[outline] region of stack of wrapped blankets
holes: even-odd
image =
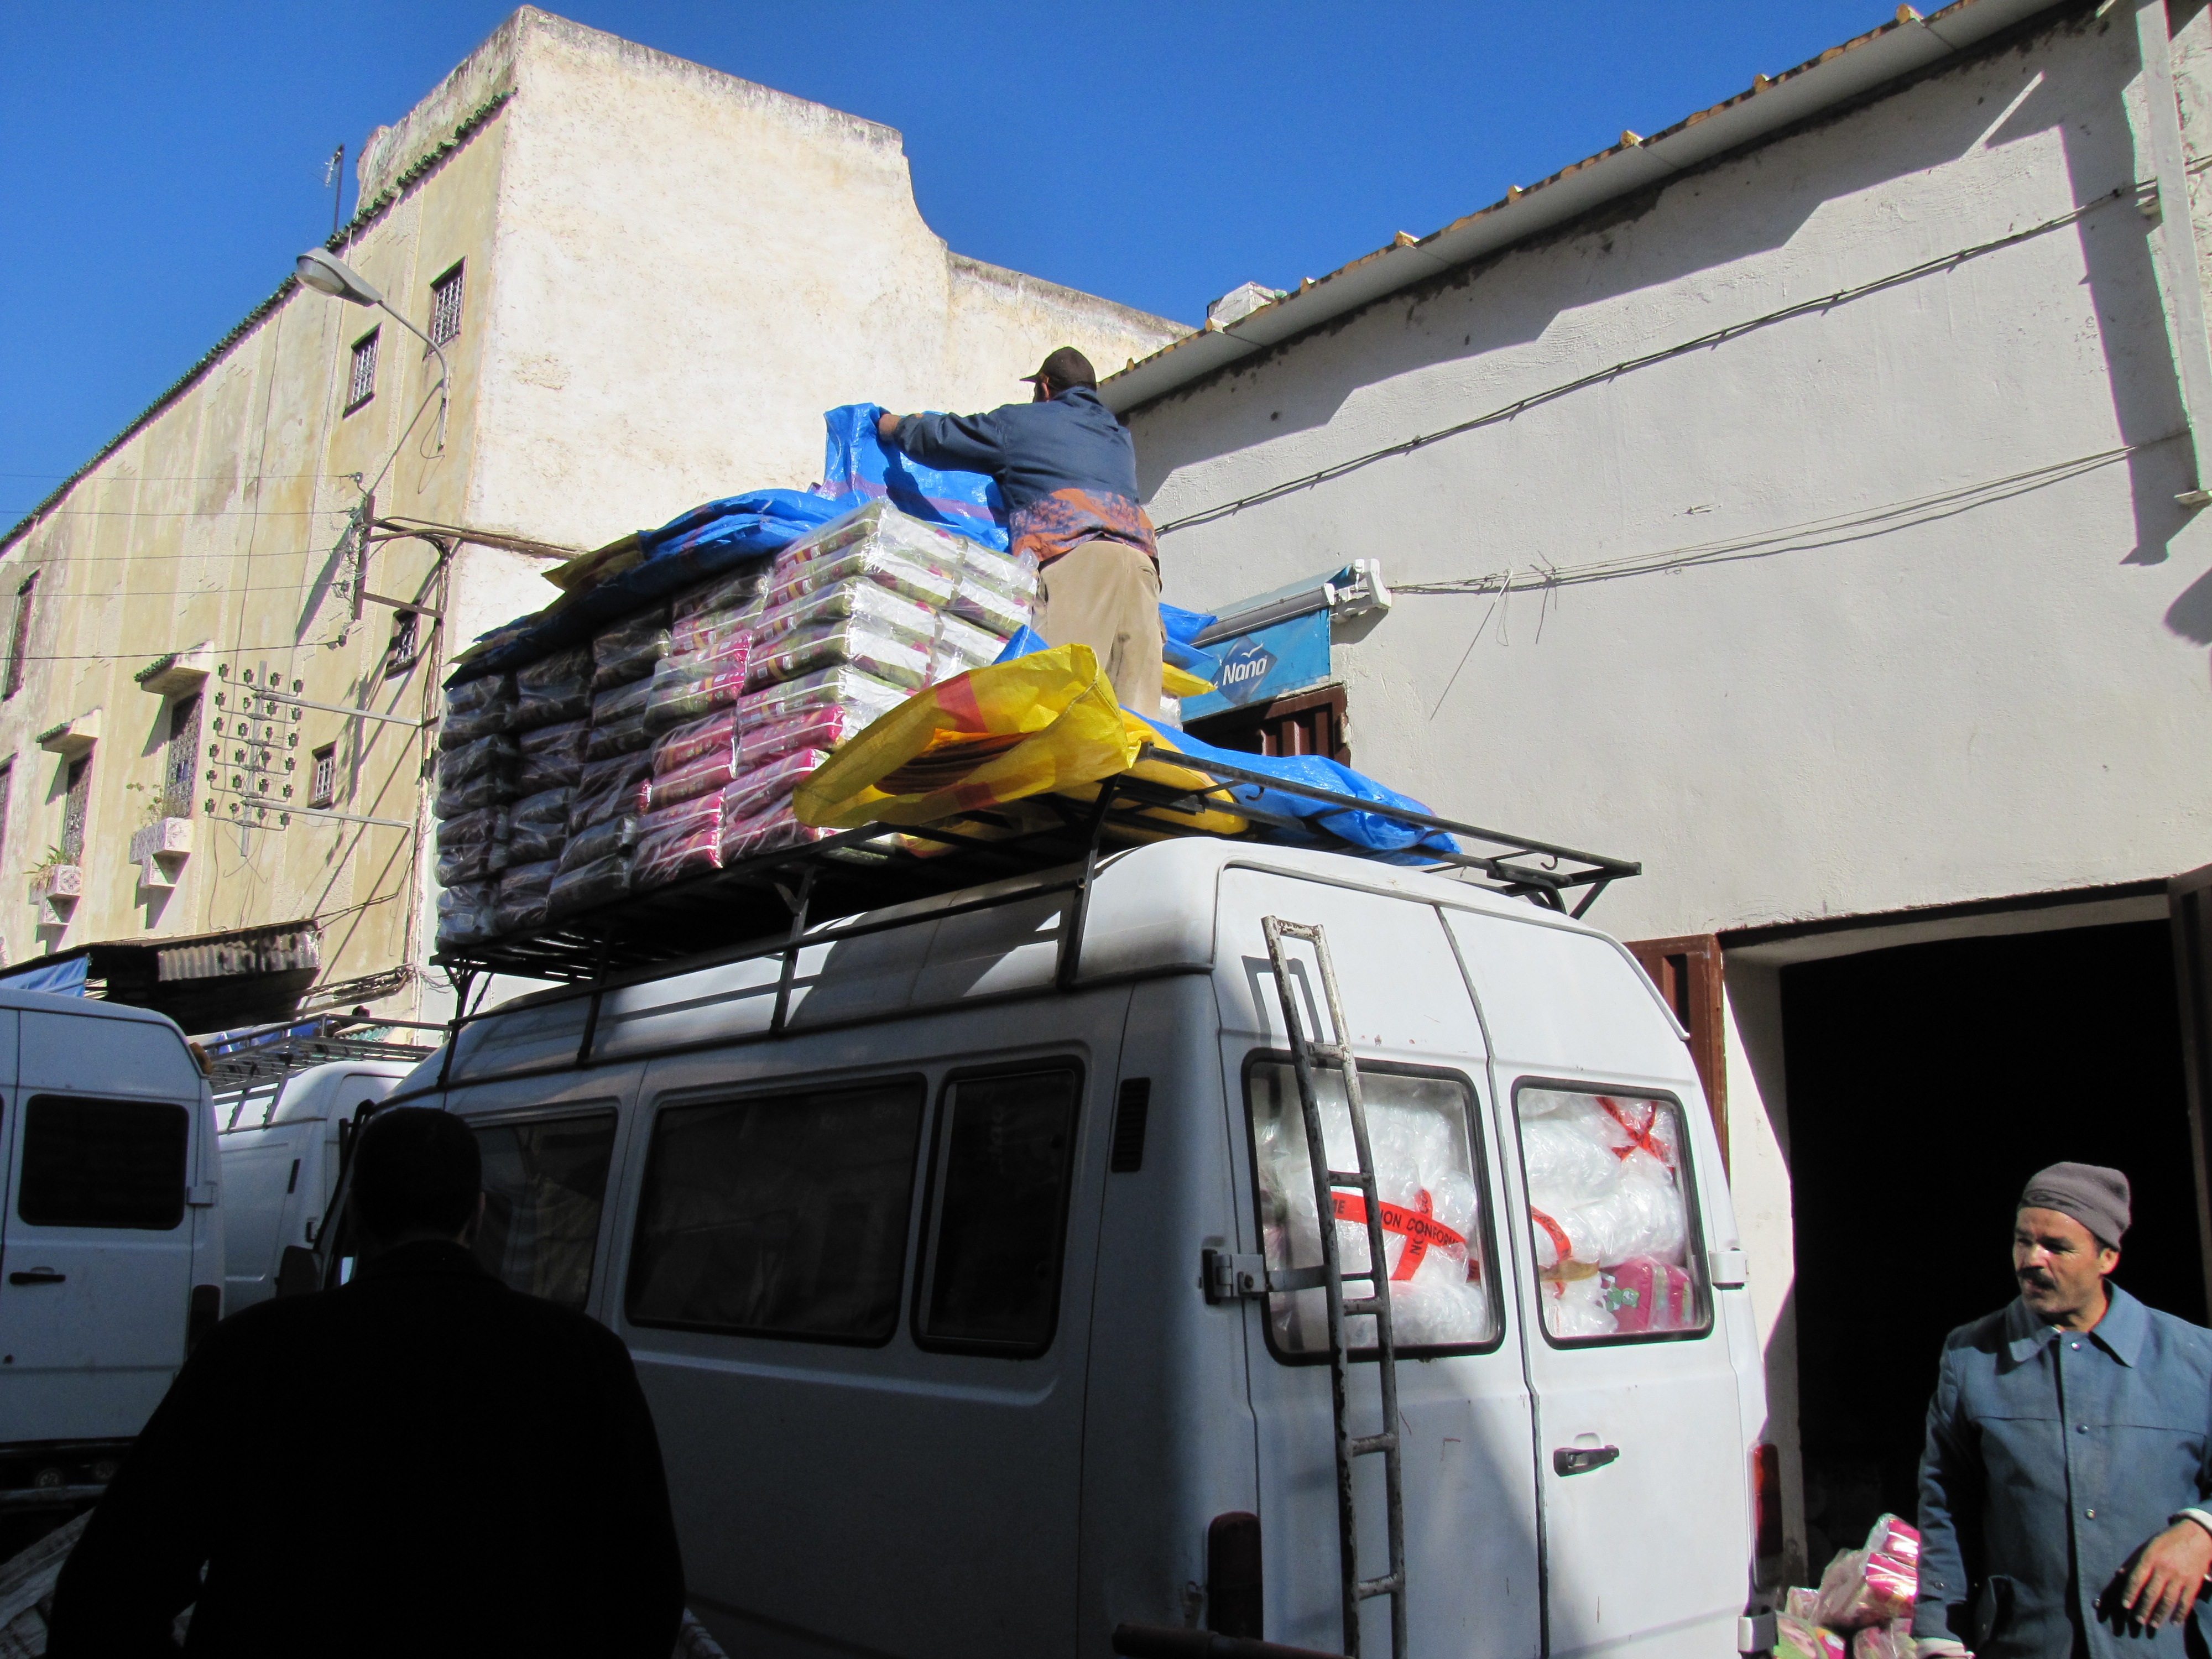
[[[875,501],[825,525],[784,548],[605,628],[593,639],[505,676],[486,676],[449,690],[437,801],[441,948],[539,927],[564,915],[829,834],[796,823],[790,795],[841,744],[922,688],[994,661],[1032,616],[1036,568]]]
[[[1916,1593],[1920,1536],[1917,1530],[1892,1514],[1878,1519],[1862,1549],[1840,1552],[1826,1567],[1819,1589],[1794,1588],[1788,1590],[1778,1621],[1777,1655],[1790,1659],[1911,1659],[1915,1650],[1909,1629]]]

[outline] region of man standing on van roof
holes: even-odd
[[[1921,1468],[1919,1589],[1912,1629],[1922,1655],[1959,1655],[1972,1648],[1984,1659],[2120,1659],[2120,1656],[2184,1656],[2185,1630],[2212,1559],[2212,1333],[2147,1306],[2107,1280],[2130,1219],[2129,1181],[2117,1170],[2063,1162],[2030,1179],[2017,1206],[2012,1256],[2021,1297],[2006,1308],[1950,1333],[1942,1358]]]
[[[1098,396],[1093,367],[1081,351],[1064,346],[1053,351],[1032,376],[1033,399],[975,416],[884,414],[878,423],[880,440],[931,467],[985,472],[996,477],[1009,512],[1013,553],[1032,553],[1041,568],[1036,630],[1050,645],[1090,645],[1121,704],[1141,715],[1157,716],[1161,692],[1163,635],[1158,610],[1159,584],[1153,528],[1138,499],[1133,440]]]
[[[668,1659],[682,1616],[683,1577],[656,1436],[628,1352],[612,1333],[580,1314],[508,1289],[479,1267],[468,1246],[483,1213],[480,1151],[459,1118],[419,1107],[380,1114],[362,1133],[350,1175],[362,1266],[342,1288],[257,1304],[214,1328],[191,1356],[94,1512],[57,1585],[48,1651],[53,1659],[124,1659],[176,1651],[169,1632],[178,1613],[192,1605],[188,1651],[205,1656],[574,1656],[574,1659]]]

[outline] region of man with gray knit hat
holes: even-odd
[[[2031,1177],[2017,1206],[2011,1253],[2021,1296],[2006,1308],[1950,1333],[1941,1361],[1921,1467],[1919,1591],[1912,1628],[1921,1655],[2006,1659],[2182,1659],[2200,1588],[2212,1566],[2212,1332],[2148,1307],[2108,1280],[2130,1219],[2129,1180],[2118,1170],[2062,1162]]]

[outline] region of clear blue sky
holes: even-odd
[[[1226,5],[1203,0],[572,0],[547,8],[641,42],[900,129],[924,216],[955,250],[1187,321],[1244,279],[1285,287],[1371,251],[1401,229],[1421,234],[1613,142],[1625,126],[1648,134],[1887,19],[1887,0],[1475,0]],[[347,5],[215,0],[131,4],[0,0],[0,216],[9,256],[0,263],[0,526],[11,522],[118,430],[276,285],[296,252],[330,232],[324,158],[345,142],[349,214],[352,156],[371,127],[399,117],[507,15],[505,0],[356,0]]]

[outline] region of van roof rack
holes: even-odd
[[[319,1066],[338,1061],[373,1061],[417,1063],[435,1051],[435,1044],[378,1034],[398,1031],[445,1032],[445,1024],[329,1014],[196,1037],[209,1055],[210,1090],[221,1099],[279,1084],[285,1079]]]
[[[945,828],[876,823],[752,858],[568,915],[544,927],[441,950],[431,960],[454,975],[465,1009],[468,981],[485,973],[591,985],[616,975],[696,958],[734,943],[781,934],[795,945],[811,925],[1028,875],[1079,869],[1071,878],[1006,890],[978,905],[1011,903],[1043,890],[1074,890],[1064,927],[1059,983],[1071,985],[1084,913],[1103,845],[1116,830],[1148,840],[1195,832],[1142,815],[1162,808],[1189,813],[1224,808],[1255,823],[1296,832],[1302,845],[1359,854],[1366,851],[1328,834],[1317,823],[1261,813],[1222,790],[1187,791],[1123,773],[1103,781],[1092,803],[1047,795],[1026,799],[1052,812],[1056,821],[991,840]],[[1139,753],[1231,784],[1255,785],[1322,805],[1346,808],[1422,830],[1442,830],[1489,850],[1425,855],[1431,867],[1581,917],[1612,881],[1639,873],[1642,866],[1330,791],[1147,744]],[[911,839],[943,848],[925,856],[910,850]],[[981,811],[950,822],[990,818]]]

